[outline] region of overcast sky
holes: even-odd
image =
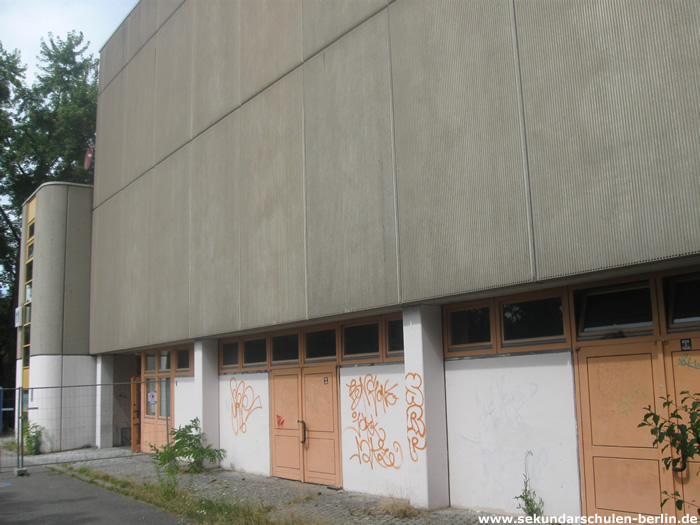
[[[26,81],[31,84],[34,79],[41,38],[46,39],[49,32],[64,39],[70,30],[82,31],[86,41],[91,42],[87,52],[99,59],[99,51],[139,0],[0,0],[0,41],[7,52],[17,49],[21,52],[22,63],[27,66]]]

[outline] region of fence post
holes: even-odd
[[[20,398],[17,404],[18,408],[16,419],[17,445],[17,466],[15,470],[15,476],[22,476],[26,475],[26,468],[24,468],[24,442],[23,438],[24,434],[24,389],[23,387],[19,387],[16,391],[16,395]]]

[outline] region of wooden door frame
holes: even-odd
[[[341,419],[340,394],[339,383],[340,379],[339,366],[334,362],[321,362],[289,367],[281,367],[272,369],[269,374],[269,387],[271,408],[270,413],[270,449],[271,475],[281,477],[275,472],[275,434],[276,416],[274,408],[274,391],[273,381],[275,376],[293,373],[298,377],[298,411],[300,419],[304,420],[304,376],[309,373],[317,373],[324,369],[331,371],[334,377],[332,395],[334,410],[334,424],[335,432],[334,436],[335,458],[337,470],[334,484],[310,480],[307,471],[307,462],[308,440],[305,446],[301,444],[302,439],[303,425],[299,425],[300,457],[300,473],[299,480],[305,483],[319,483],[335,487],[342,487],[342,447],[341,443],[342,435],[340,427]]]

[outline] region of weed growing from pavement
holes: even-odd
[[[307,493],[309,494],[300,495],[293,498],[289,501],[289,505],[300,504],[312,501],[319,498],[319,494],[315,494]]]
[[[421,517],[425,515],[425,511],[412,507],[407,500],[397,499],[385,499],[375,506],[365,506],[365,513],[369,515],[388,515],[402,519],[408,519]]]
[[[107,489],[135,500],[151,504],[168,512],[194,521],[198,523],[217,524],[232,524],[269,525],[277,523],[269,518],[269,514],[274,508],[270,506],[256,505],[250,505],[246,503],[232,503],[194,497],[183,491],[175,490],[173,497],[168,498],[164,496],[160,487],[156,485],[147,483],[143,484],[130,480],[120,478],[84,467],[77,468],[67,465],[67,473],[79,478],[101,486]]]

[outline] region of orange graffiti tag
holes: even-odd
[[[407,373],[405,377],[405,384],[407,408],[406,413],[408,446],[411,458],[414,462],[418,462],[418,455],[417,450],[426,450],[426,429],[423,417],[424,413],[424,396],[422,390],[422,379],[419,374],[413,373]]]
[[[256,396],[254,390],[251,386],[246,385],[244,381],[237,382],[235,378],[230,379],[230,387],[232,398],[232,428],[235,435],[246,432],[247,428],[247,420],[254,411],[258,409],[262,409],[262,404],[259,396]]]
[[[381,383],[376,375],[368,374],[363,377],[353,379],[346,385],[351,402],[352,418],[352,425],[343,429],[354,433],[356,452],[350,456],[350,460],[356,460],[361,464],[368,464],[372,470],[375,464],[383,468],[389,468],[400,469],[403,462],[403,452],[399,441],[387,444],[386,430],[380,425],[379,418],[398,402],[399,397],[392,391],[398,387],[398,383],[391,385],[389,379]]]

